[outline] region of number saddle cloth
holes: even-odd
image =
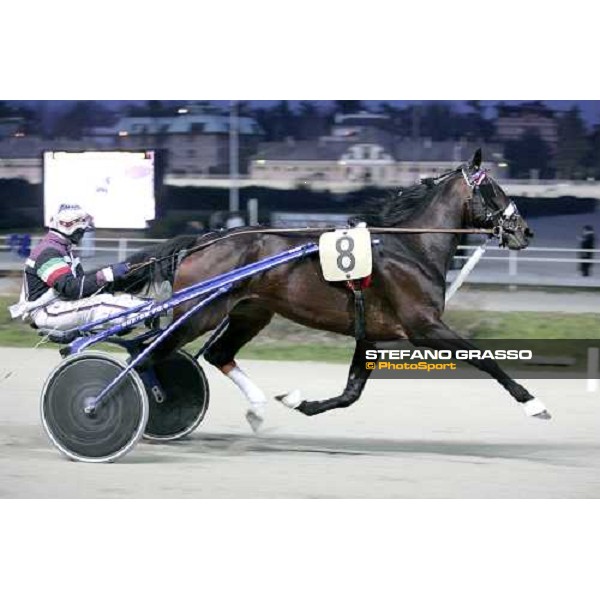
[[[363,289],[370,285],[372,269],[372,249],[370,232],[363,222],[355,227],[340,229],[322,234],[319,241],[319,256],[324,279],[329,282],[346,282],[347,287],[354,294],[354,335],[357,340],[365,339],[365,315]]]
[[[372,271],[372,251],[370,230],[362,223],[356,227],[340,229],[322,234],[319,241],[319,254],[324,280],[331,282],[359,280],[370,276]]]

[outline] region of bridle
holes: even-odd
[[[501,207],[497,201],[498,195],[491,180],[484,169],[477,169],[471,172],[468,166],[462,165],[459,169],[471,193],[463,201],[465,216],[465,222],[472,226],[491,227],[493,236],[499,239],[500,245],[504,246],[504,233],[515,233],[523,229],[523,221],[514,202],[511,200],[507,206]],[[523,233],[529,236],[527,228]]]

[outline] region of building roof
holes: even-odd
[[[507,117],[518,117],[534,115],[549,118],[554,118],[555,112],[550,108],[539,101],[534,101],[530,102],[525,102],[518,105],[507,105],[501,104],[497,106],[498,114],[498,118]]]
[[[17,132],[21,131],[26,121],[21,117],[8,117],[0,119],[0,138],[13,136]]]
[[[122,117],[112,129],[114,134],[125,131],[130,135],[184,134],[195,133],[218,134],[228,134],[230,130],[230,119],[228,115],[214,114],[194,114],[190,113],[165,117]],[[256,121],[249,117],[238,117],[238,132],[242,135],[260,135],[262,131]]]
[[[377,113],[371,113],[366,111],[362,111],[358,113],[346,114],[337,114],[334,119],[335,125],[352,126],[369,126],[378,127],[386,125],[390,120],[389,116]]]

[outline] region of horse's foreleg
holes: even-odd
[[[372,371],[366,369],[365,362],[365,350],[376,347],[372,343],[365,341],[359,341],[356,345],[345,388],[341,395],[325,400],[310,401],[302,400],[300,393],[296,391],[286,395],[277,396],[277,399],[290,408],[295,409],[308,416],[319,414],[333,409],[348,407],[359,399],[370,375]]]
[[[266,405],[266,396],[262,391],[237,364],[235,357],[240,348],[256,336],[271,320],[273,313],[269,310],[247,302],[242,302],[229,314],[229,323],[222,333],[205,352],[204,356],[207,361],[216,367],[234,383],[242,392],[250,405],[245,417],[255,432],[263,425]]]
[[[546,419],[551,418],[543,403],[537,399],[525,388],[514,380],[492,359],[469,359],[464,361],[488,374],[499,382],[513,397],[516,401],[522,405],[526,415]],[[473,350],[477,348],[440,321],[434,325],[420,330],[411,332],[410,340],[413,345],[454,351],[459,350]]]

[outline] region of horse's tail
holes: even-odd
[[[172,286],[176,270],[181,260],[185,255],[184,251],[194,246],[199,238],[195,235],[181,235],[167,241],[144,248],[130,255],[126,260],[131,266],[131,271],[122,279],[114,285],[114,290],[134,294],[138,294],[155,286],[160,286],[164,281]]]

